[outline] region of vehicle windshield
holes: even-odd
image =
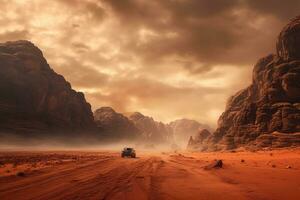
[[[125,151],[133,151],[133,148],[124,148]]]

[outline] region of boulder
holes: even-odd
[[[218,169],[223,168],[223,161],[221,160],[217,160],[217,159],[213,161],[208,165],[204,167],[205,170]]]

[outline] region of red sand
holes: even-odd
[[[119,152],[4,152],[0,153],[0,193],[0,200],[39,199],[134,199],[138,200],[149,199],[196,199],[201,200],[220,199],[224,200],[241,199],[269,200],[284,199],[293,200],[300,199],[300,149],[277,150],[262,152],[204,153],[154,153],[138,152],[138,159],[120,158]],[[222,169],[205,170],[204,167],[215,159],[222,159],[224,164]],[[17,172],[24,172],[26,176],[17,176]]]

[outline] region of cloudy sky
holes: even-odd
[[[195,119],[213,126],[224,109],[227,99],[240,89],[250,84],[252,67],[258,59],[274,51],[276,38],[283,25],[287,23],[290,18],[300,14],[300,0],[140,0],[0,0],[0,42],[11,40],[27,39],[31,41],[43,51],[46,58],[53,69],[64,76],[72,85],[74,89],[84,92],[87,100],[92,104],[93,110],[102,106],[111,106],[119,112],[139,111],[156,119],[166,122],[182,117]]]

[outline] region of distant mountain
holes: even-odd
[[[143,140],[147,141],[151,143],[152,142],[157,143],[157,142],[161,143],[168,142],[172,142],[173,140],[173,133],[172,128],[165,124],[161,122],[156,121],[151,117],[145,116],[142,114],[138,112],[133,112],[135,113],[131,113],[127,114],[128,117],[135,125],[140,131],[142,135]]]
[[[277,53],[269,55],[259,60],[254,67],[252,84],[248,87],[240,91],[229,99],[225,111],[218,120],[218,129],[213,134],[198,141],[201,145],[201,150],[213,150],[230,149],[247,146],[264,147],[277,147],[300,146],[300,50],[300,16],[294,19],[286,26],[282,30],[278,38],[277,45]]]
[[[25,135],[31,133],[35,133],[41,135],[45,132],[52,134],[56,131],[70,132],[87,131],[95,128],[93,117],[90,104],[86,102],[84,94],[76,91],[72,89],[70,83],[65,80],[64,77],[53,71],[48,64],[41,51],[35,45],[28,41],[17,41],[13,42],[0,43],[0,132],[12,132],[21,135]]]
[[[187,142],[191,135],[192,137],[196,136],[196,134],[200,131],[198,130],[206,129],[211,130],[211,129],[208,125],[202,124],[195,120],[185,119],[179,119],[169,123],[168,125],[172,128],[175,141],[175,142],[180,143],[184,143],[185,146]]]
[[[106,139],[117,140],[128,139],[132,140],[135,139],[139,139],[141,134],[139,130],[132,121],[131,121],[125,116],[120,113],[118,113],[110,107],[101,107],[94,112],[94,119],[98,129]]]

